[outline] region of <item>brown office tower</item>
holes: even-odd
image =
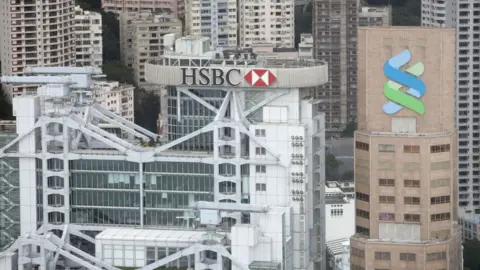
[[[455,63],[455,31],[450,29],[409,27],[389,27],[385,28],[358,28],[358,129],[355,134],[356,233],[351,239],[350,261],[352,270],[378,269],[401,270],[412,269],[433,270],[462,270],[461,237],[457,223],[457,149],[454,117]]]

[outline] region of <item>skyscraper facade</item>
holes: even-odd
[[[422,26],[434,26],[441,27],[445,26],[445,21],[447,13],[447,4],[448,0],[421,0],[421,22]]]
[[[19,75],[24,74],[24,70],[26,66],[70,66],[75,63],[74,2],[74,0],[51,1],[19,0],[14,0],[10,1],[3,1],[0,7],[0,17],[3,27],[0,28],[1,40],[1,53],[0,58],[2,75]],[[32,92],[36,92],[38,86],[26,85],[4,86],[3,86],[9,98],[26,93]]]
[[[454,91],[455,31],[451,29],[396,28],[358,28],[358,128],[355,139],[356,234],[351,238],[351,269],[447,269],[451,270],[462,269],[461,238],[457,222],[457,171],[457,139],[454,116],[455,98]]]
[[[356,65],[357,57],[356,53],[357,25],[368,26],[387,26],[391,24],[390,8],[377,8],[365,7],[362,9],[357,0],[343,0],[339,1],[327,0],[313,0],[313,22],[314,56],[315,59],[325,60],[329,65],[329,82],[321,86],[316,90],[315,98],[322,101],[319,107],[321,111],[325,112],[327,136],[337,135],[344,129],[347,123],[352,122],[356,122],[356,110],[357,76]]]

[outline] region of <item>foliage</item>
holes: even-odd
[[[126,83],[134,85],[133,70],[130,68],[125,67],[119,60],[114,60],[110,61],[105,61],[103,67],[102,66],[103,73],[107,76],[107,80],[111,80],[118,81],[122,83]]]
[[[392,5],[392,24],[395,26],[421,26],[421,1],[417,0],[368,0],[366,2],[370,5],[377,6],[381,6]]]
[[[325,163],[326,181],[334,181],[338,179],[339,178],[339,174],[338,170],[342,162],[336,159],[336,158],[333,154],[327,153],[326,154],[325,159]]]
[[[304,13],[303,11],[303,7],[296,6],[295,9],[295,46],[297,46],[300,41],[300,34],[303,33],[312,33],[312,6],[313,5],[309,4]]]
[[[136,88],[134,94],[134,110],[135,124],[136,124],[152,132],[156,133],[157,129],[157,119],[159,115],[160,111],[160,99],[158,95],[153,91],[147,91],[141,88]],[[148,143],[152,144],[155,142],[150,142]]]
[[[6,94],[1,88],[0,91],[0,120],[13,120],[14,118],[12,114],[13,113],[13,109],[11,103],[10,103]]]
[[[349,171],[344,172],[341,177],[341,180],[347,181],[354,180],[354,172],[353,170],[349,170]]]
[[[480,255],[480,242],[476,238],[475,240],[467,241],[463,243],[463,249],[464,247],[463,253],[464,265],[465,269],[479,270],[480,268],[480,260],[478,256],[479,253]]]
[[[354,133],[357,129],[357,123],[353,122],[349,122],[346,126],[344,130],[342,131],[341,136],[342,137],[346,137],[350,138],[354,136]]]

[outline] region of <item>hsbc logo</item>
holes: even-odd
[[[258,87],[266,87],[271,85],[275,82],[276,78],[276,77],[270,70],[266,69],[251,69],[244,77],[245,79],[250,85]]]
[[[225,70],[218,68],[181,68],[182,72],[182,85],[217,86],[229,85],[232,86],[239,86],[244,79],[250,85],[256,87],[267,87],[273,84],[277,78],[269,69],[250,69],[247,73],[243,75],[240,69],[229,69]]]

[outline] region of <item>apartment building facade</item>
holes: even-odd
[[[329,63],[329,82],[315,90],[315,99],[323,101],[318,108],[326,114],[326,120],[327,136],[334,136],[339,134],[349,122],[356,122],[356,118],[357,68],[356,44],[357,24],[364,26],[387,26],[391,24],[391,13],[389,8],[383,8],[361,7],[357,0],[343,0],[339,1],[327,0],[313,0],[313,23],[314,59],[324,60]]]
[[[1,40],[1,53],[0,58],[2,75],[23,75],[25,67],[30,66],[69,66],[74,65],[75,59],[74,6],[74,0],[48,1],[44,0],[40,1],[30,0],[12,0],[10,1],[3,1],[0,7],[0,19],[4,26],[0,28]],[[4,84],[3,87],[7,95],[10,99],[15,96],[30,93],[36,93],[37,86],[32,85],[22,84],[13,86]]]
[[[105,11],[114,13],[119,14],[123,12],[133,12],[152,11],[160,13],[167,13],[176,18],[182,16],[183,8],[183,1],[177,0],[118,0],[102,0],[102,7]]]
[[[182,24],[180,20],[165,14],[157,14],[150,12],[124,12],[120,14],[120,34],[121,44],[120,49],[123,63],[128,67],[132,67],[134,74],[134,80],[137,85],[148,88],[148,84],[145,80],[145,63],[152,60],[158,59],[164,53],[164,36],[167,34],[174,34],[172,41],[177,37],[182,35]]]
[[[237,0],[218,0],[212,1],[190,0],[185,0],[185,34],[190,35],[209,37],[211,41],[212,49],[219,47],[225,47],[236,48],[238,41],[237,4]]]
[[[478,164],[480,159],[480,129],[479,125],[480,113],[480,103],[478,102],[480,95],[480,2],[472,0],[460,1],[448,1],[446,5],[446,15],[445,26],[456,29],[456,93],[457,97],[456,106],[456,123],[459,133],[458,146],[459,155],[458,170],[459,192],[459,206],[464,210],[466,214],[480,214],[480,168]],[[422,22],[423,20],[424,12],[422,12]]]
[[[239,46],[242,48],[248,48],[257,43],[268,43],[272,44],[276,47],[280,47],[293,48],[295,45],[294,40],[295,36],[294,29],[294,12],[295,0],[275,1],[270,2],[268,1],[238,0],[239,20],[238,18],[239,32]]]
[[[355,235],[351,238],[350,269],[446,269],[451,270],[462,269],[461,234],[457,224],[457,185],[456,181],[457,145],[457,135],[454,117],[455,95],[454,91],[455,31],[448,29],[427,29],[418,27],[406,28],[359,28],[358,37],[358,129],[355,135],[355,175],[356,209]],[[401,72],[399,67],[408,64],[406,72]],[[398,90],[405,86],[410,89],[405,93]]]
[[[427,26],[444,27],[447,15],[447,8],[448,4],[446,3],[451,0],[421,0],[421,22],[422,26]]]
[[[76,66],[86,66],[101,67],[103,62],[102,16],[99,12],[85,11],[78,6],[75,6],[75,23],[76,53],[76,57],[75,62]]]

